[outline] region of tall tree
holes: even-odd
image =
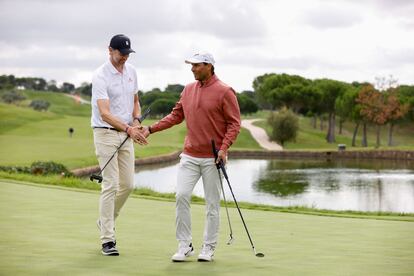
[[[303,104],[299,99],[302,91],[306,85],[310,85],[311,82],[300,76],[284,74],[267,74],[256,78],[253,84],[254,89],[257,94],[259,102],[262,106],[269,106],[273,110],[277,108],[286,107],[295,109],[299,109]]]
[[[381,126],[385,124],[388,119],[388,111],[386,105],[384,94],[379,91],[375,89],[373,85],[365,85],[361,90],[358,95],[357,101],[361,106],[360,114],[367,120],[371,122],[376,125],[376,147],[378,148],[380,145],[380,134]]]
[[[360,124],[362,119],[360,113],[360,107],[355,101],[358,95],[358,89],[352,85],[352,88],[348,89],[341,97],[336,100],[336,106],[337,112],[341,119],[342,120],[347,120],[355,123],[355,127],[353,133],[352,142],[352,146],[356,146],[356,138]],[[338,133],[341,134],[341,132]]]
[[[326,139],[328,143],[333,143],[336,141],[335,137],[335,133],[336,109],[335,104],[336,100],[344,94],[348,88],[347,84],[342,82],[328,79],[322,79],[314,81],[319,88],[322,93],[321,106],[324,112],[328,113],[328,129]]]
[[[398,88],[390,88],[387,92],[386,105],[387,119],[390,125],[388,135],[388,146],[392,146],[393,144],[393,132],[395,124],[405,116],[409,110],[409,105],[408,103],[402,104],[399,99],[398,94]]]

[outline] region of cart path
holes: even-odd
[[[282,151],[283,149],[280,145],[270,140],[267,134],[264,129],[261,128],[253,125],[254,122],[259,121],[264,119],[248,119],[246,120],[242,120],[241,125],[248,130],[249,130],[254,139],[258,142],[261,147],[267,150],[274,151]]]

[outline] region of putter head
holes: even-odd
[[[266,256],[262,253],[256,253],[256,257],[263,257]]]
[[[234,239],[232,235],[230,233],[230,238],[227,243],[227,245],[231,245],[233,243]]]
[[[90,181],[98,180],[98,183],[101,183],[103,179],[104,178],[100,175],[92,174],[90,177]]]

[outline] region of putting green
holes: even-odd
[[[121,257],[105,257],[100,255],[98,233],[95,225],[99,193],[36,185],[26,185],[0,181],[0,275],[222,275],[414,275],[414,223],[406,222],[340,218],[246,210],[242,210],[257,250],[266,254],[265,258],[255,258],[235,208],[230,210],[235,240],[233,245],[226,245],[228,229],[225,215],[223,211],[219,245],[213,263],[198,263],[193,256],[187,263],[173,263],[169,260],[176,248],[174,220],[174,203],[130,197],[117,223],[117,239]],[[194,205],[192,209],[193,219],[193,238],[195,249],[199,251],[204,220],[204,206]]]

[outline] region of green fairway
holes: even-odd
[[[248,210],[242,210],[258,251],[266,254],[265,258],[255,258],[235,208],[230,210],[235,240],[233,245],[226,245],[228,234],[225,213],[222,212],[222,224],[219,243],[213,263],[198,263],[193,256],[187,263],[173,263],[169,260],[176,248],[174,220],[174,203],[131,197],[127,203],[117,224],[117,239],[121,257],[105,257],[100,255],[98,233],[95,223],[98,212],[98,192],[33,185],[16,184],[0,181],[0,248],[0,275],[414,275],[414,222],[405,222],[324,217]],[[204,219],[204,205],[193,205],[193,239],[196,252],[200,249]]]
[[[93,134],[90,125],[90,105],[75,105],[73,100],[63,95],[56,95],[44,92],[35,94],[31,93],[27,95],[42,97],[51,100],[54,112],[38,112],[26,107],[9,105],[0,102],[0,116],[2,120],[0,124],[0,165],[29,165],[35,161],[53,161],[61,163],[71,169],[89,166],[97,164],[93,142]],[[166,154],[182,149],[186,133],[185,122],[149,137],[149,145],[145,146],[135,145],[137,158]],[[247,130],[242,129],[240,134],[232,149],[248,149],[257,150],[261,148]],[[70,138],[68,131],[70,127],[74,128],[74,134]],[[155,122],[155,120],[147,120],[143,123],[147,125]],[[72,112],[66,112],[69,108]]]

